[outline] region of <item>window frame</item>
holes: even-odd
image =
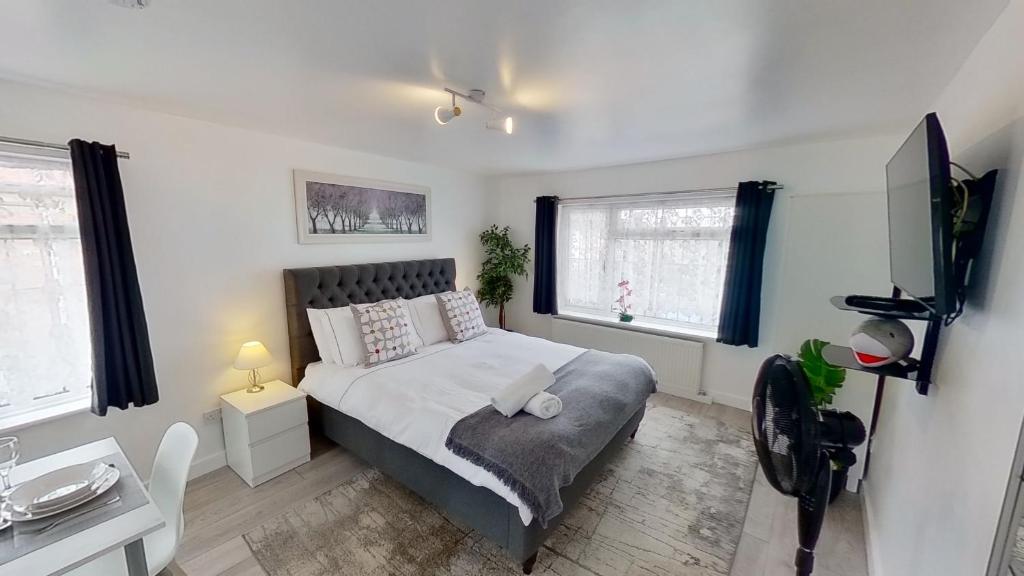
[[[66,384],[61,390],[54,393],[42,394],[16,406],[9,403],[0,405],[0,434],[10,432],[89,410],[92,402],[92,381],[90,385],[77,391]],[[28,148],[0,143],[0,153],[5,156],[24,157],[29,162],[36,159],[66,163],[69,174],[71,173],[70,157],[67,151]],[[13,230],[26,233],[29,238],[38,238],[54,237],[54,232],[60,237],[80,238],[78,225],[50,225],[49,232],[44,232],[39,224],[23,224],[21,225],[8,225]],[[74,189],[70,200],[74,201]],[[91,365],[89,369],[91,375],[92,369]]]
[[[643,204],[661,201],[688,201],[697,203],[701,200],[719,201],[727,199],[735,205],[736,189],[700,189],[690,191],[647,194],[643,193],[582,198],[563,198],[559,203],[556,227],[556,244],[558,252],[556,276],[558,308],[556,317],[612,327],[676,337],[682,336],[699,340],[713,340],[717,337],[718,323],[714,326],[634,314],[634,320],[629,323],[621,322],[615,313],[597,308],[567,304],[565,278],[562,237],[564,208],[568,206],[606,206],[608,223],[607,248],[604,255],[603,270],[613,270],[616,265],[615,241],[620,239],[665,240],[695,238],[709,238],[729,241],[733,224],[723,228],[702,230],[689,229],[671,230],[652,230],[647,234],[633,232],[627,239],[624,225],[613,215],[625,206],[639,207]],[[599,299],[611,302],[619,296],[614,283],[607,283]],[[728,245],[726,245],[719,298],[724,293],[725,271],[728,264]],[[660,251],[655,253],[654,257],[660,259]]]

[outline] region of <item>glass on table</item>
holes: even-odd
[[[14,468],[17,460],[20,454],[19,447],[19,443],[17,437],[0,437],[0,482],[2,482],[2,488],[5,492],[10,489],[11,485],[9,477],[11,472]]]

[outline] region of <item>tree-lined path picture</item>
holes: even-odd
[[[391,238],[424,239],[429,237],[429,189],[425,187],[295,171],[296,208],[300,243],[334,242],[352,239]]]

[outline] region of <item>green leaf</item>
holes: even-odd
[[[821,340],[811,339],[802,343],[799,354],[800,364],[810,387],[812,396],[812,401],[816,407],[823,407],[832,403],[836,390],[841,388],[846,376],[846,369],[832,365],[823,358],[822,351],[829,343]]]

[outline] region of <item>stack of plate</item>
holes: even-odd
[[[25,482],[12,491],[4,504],[4,511],[14,522],[35,520],[55,515],[83,504],[105,492],[117,482],[120,474],[116,467],[103,463],[86,463],[59,469]]]

